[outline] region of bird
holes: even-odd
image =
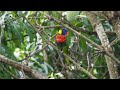
[[[65,28],[61,28],[63,29],[59,29],[57,35],[56,33],[55,41],[57,45],[58,49],[64,53],[69,54],[68,47],[67,42],[66,44],[67,35],[69,34],[67,29]],[[64,63],[68,63],[66,64],[70,63],[68,59],[60,52],[59,53],[60,57],[64,59],[63,60],[62,62]],[[58,56],[57,55],[57,57],[58,57]],[[61,66],[60,65],[60,67],[61,67]]]
[[[59,30],[57,35],[56,36],[56,43],[65,43],[66,41],[66,37],[68,34],[68,30],[65,28]]]

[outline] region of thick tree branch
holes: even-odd
[[[74,27],[75,29],[83,33],[85,33],[89,35],[97,35],[97,33],[93,31],[94,32],[88,31],[86,29],[78,27]],[[46,29],[53,28],[63,28],[65,26],[59,25],[55,25],[51,26],[36,26],[37,29],[41,29],[42,28]],[[106,31],[104,32],[108,35],[115,35],[115,32],[111,31]]]
[[[104,11],[103,13],[105,14],[108,19],[108,20],[112,25],[115,32],[119,39],[120,39],[120,18],[119,20],[120,16],[120,11]]]
[[[89,12],[85,12],[88,17],[88,18],[91,22],[92,26],[95,28],[95,32],[96,31],[99,38],[101,42],[103,47],[104,47],[105,51],[110,52],[108,53],[112,53],[110,54],[114,56],[113,52],[111,47],[107,36],[101,23],[100,22],[92,12],[92,14]],[[119,77],[118,76],[117,67],[116,68],[117,65],[114,60],[112,60],[109,56],[105,55],[104,54],[106,61],[109,72],[110,77],[111,79],[115,79]]]
[[[31,77],[39,79],[47,79],[47,76],[46,76],[41,73],[26,66],[18,63],[10,59],[9,59],[6,57],[2,55],[0,55],[0,62],[6,64],[10,65],[10,66],[15,68],[16,69],[17,69],[21,71],[23,68],[23,70],[25,73],[26,74]]]

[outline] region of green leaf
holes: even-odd
[[[44,70],[47,75],[48,73],[48,69],[46,65],[47,64],[41,64],[41,66]]]
[[[57,30],[53,29],[51,31],[51,36],[55,35],[57,32]]]
[[[80,45],[81,51],[83,51],[83,52],[87,51],[87,49],[86,40],[80,37],[79,43]]]
[[[76,18],[77,14],[78,16],[80,11],[67,11],[67,16],[66,16],[68,21],[72,22],[75,21],[76,21],[76,20],[75,16]]]
[[[81,27],[85,24],[82,22],[78,22],[74,25],[77,27]]]
[[[35,33],[34,35],[35,31],[32,29],[33,28],[29,26],[28,23],[24,23],[20,20],[19,20],[22,27],[23,25],[23,27],[26,31],[26,32],[30,37],[30,42],[33,42],[34,37],[35,39]]]
[[[71,43],[71,38],[73,34],[72,30],[71,32],[70,30],[69,33],[66,37],[66,43],[69,47]]]
[[[0,48],[0,53],[6,56],[7,57],[9,57],[11,59],[16,60],[16,58],[13,53],[12,51],[13,50],[4,45],[3,44]]]
[[[53,67],[47,63],[45,61],[44,64],[46,64],[47,67],[52,71],[53,71]]]
[[[12,39],[12,30],[10,26],[10,24],[6,24],[5,26],[5,30],[6,32],[7,38]]]
[[[24,37],[23,34],[21,33],[21,31],[19,27],[17,27],[17,24],[15,23],[13,24],[13,28],[12,30],[21,42],[21,43],[24,43]],[[22,26],[21,27],[22,27]],[[21,29],[22,29],[22,28]]]

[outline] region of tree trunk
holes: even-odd
[[[86,12],[84,13],[88,16],[88,20],[89,19],[97,34],[100,40],[103,47],[104,47],[105,51],[111,53],[113,55],[114,55],[112,51],[112,48],[111,47],[107,36],[102,25],[99,21],[99,19],[98,21],[95,15],[96,13],[94,15],[94,12],[90,13],[92,12]],[[108,69],[110,78],[113,79],[119,78],[118,77],[117,66],[116,68],[117,64],[116,65],[115,61],[112,60],[109,56],[105,55],[104,54],[105,57]]]

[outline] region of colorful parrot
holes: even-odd
[[[66,37],[68,34],[68,30],[64,28],[65,29],[61,29],[58,31],[58,35],[57,33],[55,40],[56,38],[56,43],[58,44],[62,44],[66,42]]]
[[[61,50],[64,45],[65,47],[66,42],[66,37],[68,34],[68,30],[65,28],[61,29],[58,31],[58,33],[55,38],[55,41],[59,48],[60,46]]]
[[[58,47],[58,49],[59,49],[65,53],[68,54],[68,47],[66,43],[66,38],[68,34],[68,30],[65,28],[63,28],[59,30],[55,38],[55,41]],[[68,65],[70,63],[68,59],[63,55],[61,55],[63,58],[63,62],[66,62]]]

